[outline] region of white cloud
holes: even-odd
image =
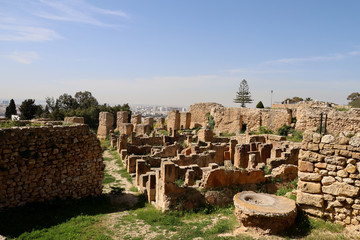
[[[103,22],[94,17],[95,13],[99,14],[108,15],[114,15],[119,16],[125,18],[129,18],[128,14],[120,10],[110,10],[97,7],[89,4],[84,1],[79,0],[65,1],[50,1],[40,0],[44,9],[33,12],[33,14],[39,17],[48,19],[52,20],[63,21],[78,22],[92,25],[101,26],[112,26]]]
[[[326,61],[343,59],[346,56],[342,54],[337,54],[339,55],[329,56],[314,56],[299,58],[286,58],[274,60],[264,62],[269,64],[284,63],[294,63],[303,62],[322,61]]]
[[[0,30],[2,30],[2,33],[0,33],[0,41],[31,41],[38,42],[49,41],[54,39],[61,38],[61,36],[54,31],[46,28],[34,27],[22,26],[10,25],[6,25],[0,24]]]
[[[23,52],[19,52],[15,51],[8,55],[4,55],[4,57],[12,60],[19,63],[25,64],[29,64],[33,62],[35,60],[40,58],[38,54],[35,52],[31,51]]]

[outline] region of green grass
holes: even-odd
[[[151,226],[150,230],[159,234],[155,239],[193,239],[201,236],[204,239],[236,239],[234,238],[219,238],[217,235],[221,233],[230,232],[238,225],[237,221],[233,213],[233,207],[219,208],[208,206],[192,211],[176,211],[163,213],[150,204],[146,204],[145,208],[131,210],[128,215],[122,217],[117,224],[117,228],[125,226],[135,231],[137,228],[142,227],[141,223]],[[218,218],[215,224],[214,222],[214,218]],[[172,231],[172,235],[167,235]]]
[[[275,194],[279,196],[285,196],[288,192],[292,192],[293,190],[297,188],[298,179],[297,178],[292,181],[287,183],[287,185],[280,188],[280,190],[279,188]],[[296,196],[291,194],[289,198],[294,200],[295,202],[296,200]]]
[[[338,111],[348,111],[351,109],[349,108],[344,107],[342,108],[340,107],[336,108],[336,107],[334,108]]]
[[[91,218],[78,218],[77,220],[69,221],[80,216],[93,216],[120,211],[124,206],[112,203],[106,194],[98,197],[92,197],[76,200],[68,199],[70,200],[55,200],[42,203],[30,203],[25,206],[0,210],[0,234],[8,237],[9,238],[16,238],[26,232],[41,231],[45,229],[49,229],[64,224],[76,224],[81,221],[86,222],[88,227],[92,221],[94,227],[95,229],[96,221],[92,220],[88,220]],[[45,234],[46,231],[41,232]]]
[[[134,186],[133,185],[130,189],[130,191],[134,192],[138,192],[138,188]]]
[[[104,234],[104,229],[95,225],[98,223],[98,217],[88,216],[81,216],[83,215],[72,218],[63,224],[60,224],[52,227],[25,233],[21,234],[18,239],[75,239],[94,239],[103,240],[112,239]]]
[[[103,184],[107,184],[112,183],[116,181],[115,177],[114,177],[111,175],[105,172],[105,177],[103,181]]]
[[[170,134],[168,131],[164,130],[158,130],[159,133],[166,136],[169,136]]]

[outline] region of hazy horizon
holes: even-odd
[[[74,94],[79,91],[90,91],[100,103],[117,104],[140,104],[178,106],[187,106],[199,102],[216,102],[226,106],[240,106],[233,102],[241,80],[246,79],[254,102],[247,107],[253,107],[260,101],[270,107],[271,91],[273,104],[295,96],[346,105],[348,94],[359,91],[360,61],[360,33],[356,30],[360,21],[359,1],[351,0],[345,2],[321,0],[288,1],[284,0],[266,1],[235,0],[223,1],[208,0],[172,2],[163,0],[149,1],[127,1],[107,0],[103,1],[69,0],[60,1],[30,0],[0,0],[0,77],[2,85],[0,92],[0,99],[29,99],[43,100],[47,97],[58,98],[62,93]]]

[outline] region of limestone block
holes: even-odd
[[[309,214],[315,216],[322,218],[324,216],[324,212],[322,208],[315,207],[306,205],[300,205],[300,209]]]
[[[353,186],[343,182],[336,182],[328,186],[324,186],[322,187],[322,191],[325,193],[331,194],[337,196],[356,197],[359,193],[360,188],[358,187]]]
[[[304,172],[313,172],[314,170],[314,164],[310,162],[304,161],[299,160],[298,165],[298,167],[299,171]]]
[[[82,117],[65,117],[64,120],[65,123],[73,123],[84,124],[84,118]]]
[[[358,134],[354,136],[350,139],[349,144],[354,147],[360,147],[360,135]]]
[[[274,168],[271,172],[271,177],[275,179],[281,179],[287,181],[295,179],[298,175],[298,169],[296,165],[286,164],[284,164],[276,168]]]
[[[323,195],[306,193],[299,191],[297,193],[297,203],[299,204],[303,204],[317,207],[321,208],[324,206],[324,202]]]
[[[307,130],[303,132],[303,140],[307,142],[311,142],[313,139],[313,135],[315,134],[311,131]]]
[[[322,178],[321,183],[325,186],[331,185],[332,184],[336,181],[334,177],[330,176],[326,176]]]
[[[319,183],[309,182],[299,181],[298,184],[298,190],[308,193],[321,193],[321,184]]]
[[[319,145],[315,143],[309,143],[307,146],[307,148],[308,150],[316,152],[319,151]]]
[[[325,143],[329,144],[330,143],[334,143],[335,141],[335,137],[331,135],[326,135],[322,137],[321,142],[321,143]]]
[[[318,133],[314,133],[313,136],[313,142],[317,144],[321,142],[321,134]]]
[[[335,165],[342,166],[346,165],[346,158],[337,156],[328,156],[330,157],[326,157],[325,160],[326,163]]]
[[[345,169],[348,173],[352,174],[356,172],[357,170],[356,166],[352,164],[348,164]]]
[[[327,163],[321,162],[317,163],[315,163],[315,167],[318,168],[322,169],[326,169],[327,165]]]
[[[298,176],[300,180],[307,181],[317,182],[321,181],[322,177],[320,174],[316,173],[299,172],[298,171]]]
[[[337,176],[342,177],[340,178],[344,178],[348,177],[348,172],[344,170],[341,170],[337,172]]]

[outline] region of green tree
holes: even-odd
[[[348,101],[350,102],[347,104],[354,108],[360,108],[360,93],[358,92],[354,92],[350,94],[347,98]]]
[[[304,101],[304,99],[300,97],[294,96],[296,97],[290,98],[288,98],[283,101],[282,104],[287,104],[285,103],[293,104],[303,101]],[[307,99],[309,99],[308,97]]]
[[[34,118],[38,110],[38,106],[34,104],[35,102],[35,100],[33,99],[27,99],[23,101],[19,108],[20,114],[21,112],[20,118],[24,120],[30,120]]]
[[[71,109],[76,109],[78,106],[78,104],[76,100],[70,95],[66,93],[60,95],[56,103],[57,103],[57,107],[60,109],[70,110]]]
[[[83,108],[88,108],[92,106],[95,107],[99,105],[97,100],[96,98],[92,96],[91,92],[85,91],[83,92],[79,92],[75,93],[75,99],[78,105],[78,107]]]
[[[11,117],[11,115],[17,115],[17,112],[15,103],[13,99],[11,99],[9,104],[7,108],[6,106],[5,118],[6,117],[10,119]]]
[[[250,93],[248,84],[246,80],[244,78],[240,84],[239,89],[240,90],[236,93],[236,97],[234,100],[235,103],[241,103],[241,107],[245,107],[245,104],[254,102],[253,101],[253,99],[251,97],[251,93]]]
[[[264,106],[262,102],[263,101],[259,101],[257,105],[256,104],[256,108],[264,108]]]

